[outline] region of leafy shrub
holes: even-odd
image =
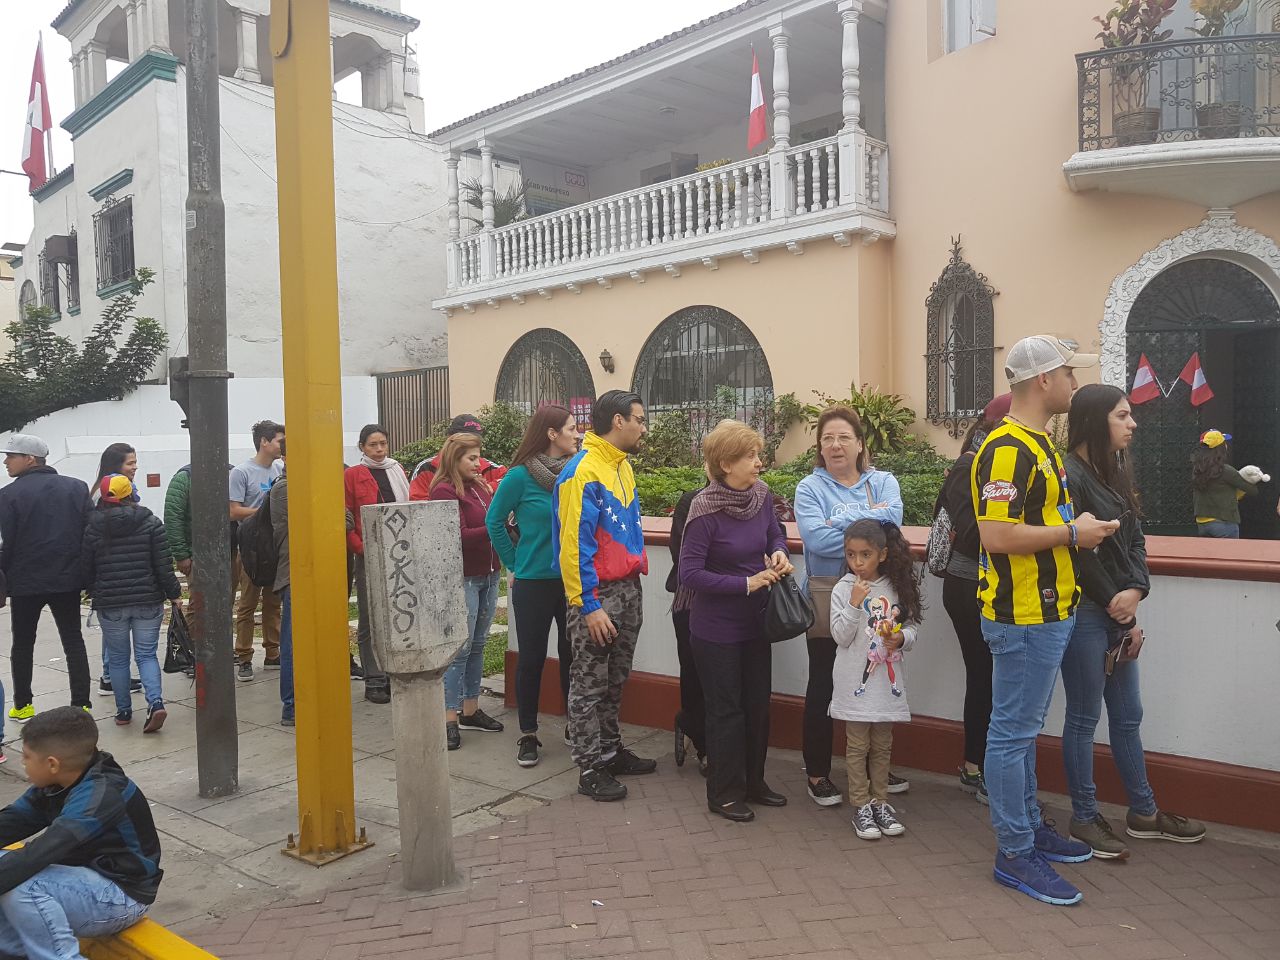
[[[483,454],[486,459],[501,464],[509,464],[520,444],[530,418],[512,405],[502,402],[496,402],[479,409],[478,418],[484,428],[483,443]]]
[[[686,466],[653,469],[638,473],[636,477],[637,493],[640,499],[642,514],[648,516],[669,516],[682,495],[687,491],[699,489],[706,483],[706,477],[701,468]]]
[[[941,473],[950,467],[953,460],[939,454],[932,444],[924,437],[917,435],[909,435],[897,448],[879,453],[875,459],[875,468],[900,475]]]
[[[415,442],[408,444],[390,455],[401,464],[407,474],[411,475],[417,464],[424,460],[434,456],[442,447],[445,439],[443,434],[437,434]]]
[[[775,495],[786,500],[788,504],[794,504],[795,489],[802,477],[778,470],[773,470],[761,473],[761,478]]]
[[[684,410],[662,412],[654,417],[640,449],[632,458],[633,466],[637,471],[684,467],[699,466],[701,459],[693,433],[689,412]]]
[[[809,423],[814,426],[825,407],[839,404],[850,407],[858,414],[864,428],[867,452],[874,458],[884,451],[896,449],[907,440],[909,428],[916,418],[915,412],[905,405],[904,398],[896,394],[887,394],[864,384],[860,390],[856,384],[851,384],[849,397],[834,397],[815,391],[819,404],[804,405],[804,414]]]
[[[929,526],[932,522],[933,507],[945,477],[942,471],[925,473],[909,474],[898,476],[904,508],[904,526]]]

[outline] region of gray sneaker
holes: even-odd
[[[1072,818],[1069,827],[1070,836],[1088,845],[1092,850],[1095,857],[1102,859],[1126,860],[1129,856],[1129,851],[1125,843],[1116,835],[1108,821],[1100,813],[1091,821],[1085,822]]]
[[[240,663],[237,668],[237,680],[244,682],[253,681],[254,673],[252,662],[246,661]]]
[[[1130,811],[1127,815],[1127,832],[1129,836],[1140,839],[1161,839],[1184,843],[1192,843],[1202,841],[1206,834],[1206,827],[1198,821],[1165,811],[1157,811],[1154,815],[1143,817]]]

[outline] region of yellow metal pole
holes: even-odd
[[[334,194],[329,15],[328,0],[272,0],[271,39],[274,68],[282,329],[289,496],[290,577],[296,711],[299,835],[283,852],[319,866],[368,845],[355,834],[353,762],[347,630],[346,563],[342,460],[340,357]]]

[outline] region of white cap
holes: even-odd
[[[48,456],[49,450],[47,443],[40,438],[33,435],[15,434],[3,445],[3,453],[11,453],[43,458]]]
[[[1099,363],[1099,355],[1078,352],[1079,344],[1073,340],[1067,340],[1045,335],[1035,335],[1016,342],[1005,357],[1005,373],[1011,386],[1062,367],[1081,368],[1094,366]]]

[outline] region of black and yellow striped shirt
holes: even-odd
[[[977,520],[1022,523],[1037,526],[1063,526],[1075,519],[1064,466],[1048,435],[1006,418],[984,441],[973,463],[971,486]],[[999,622],[1027,625],[1061,621],[1071,616],[1079,597],[1076,549],[1064,544],[1029,555],[989,554],[983,548],[979,561],[978,603],[983,617]]]

